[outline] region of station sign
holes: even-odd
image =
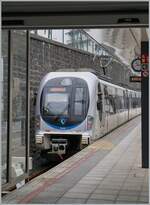
[[[141,76],[130,76],[130,82],[141,82]]]
[[[142,54],[141,58],[142,68],[141,73],[142,77],[146,78],[147,77],[149,76],[149,67],[148,69],[149,65],[149,56],[146,54]]]
[[[141,61],[140,57],[138,57],[132,60],[134,61],[131,62],[131,66],[134,72],[141,72]]]
[[[148,64],[149,62],[149,56],[146,54],[142,54],[141,59],[141,63],[144,64]]]
[[[142,69],[142,72],[141,73],[142,77],[148,77],[149,75],[149,71],[147,67],[146,69]]]

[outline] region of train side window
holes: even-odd
[[[130,104],[130,108],[132,108],[132,96],[131,91],[129,95]]]
[[[121,103],[121,99],[120,92],[119,93],[117,89],[116,102],[117,112],[120,112],[122,107]]]
[[[125,108],[124,103],[124,95],[122,94],[124,94],[122,89],[121,91],[121,111],[124,111]]]
[[[117,109],[119,112],[123,111],[124,107],[124,102],[123,91],[119,89],[117,91],[116,104],[117,102]]]
[[[135,107],[134,106],[134,97],[132,91],[131,93],[131,108]]]
[[[128,100],[127,91],[123,91],[123,95],[124,103],[124,109],[128,109]]]
[[[98,94],[97,92],[98,98],[97,105],[97,109],[99,112],[99,118],[101,122],[102,120],[103,106],[102,102],[103,103],[102,99],[103,101],[102,97],[102,93],[100,83],[98,85]]]
[[[108,94],[109,92],[108,97],[110,107],[110,111],[109,109],[110,114],[115,114],[116,112],[115,98],[115,89],[111,87],[109,87],[108,92]]]
[[[137,106],[137,96],[135,92],[135,109]]]
[[[105,112],[109,113],[109,105],[108,92],[107,86],[105,84],[104,88],[104,92],[105,102]]]

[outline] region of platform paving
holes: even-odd
[[[9,194],[2,199],[3,204],[19,203],[26,204],[26,203],[33,204],[118,204],[138,204],[149,203],[149,196],[148,169],[141,168],[141,129],[140,116],[119,128],[108,135],[106,137],[99,140],[88,147],[51,170],[38,177],[24,186],[24,187]]]

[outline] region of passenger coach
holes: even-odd
[[[80,150],[83,145],[88,145],[93,141],[103,136],[115,128],[136,116],[140,114],[141,110],[141,93],[131,90],[126,89],[99,79],[97,76],[90,72],[51,72],[46,75],[41,82],[37,97],[36,110],[36,144],[41,150],[50,153],[65,154],[74,150]]]

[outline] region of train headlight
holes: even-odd
[[[36,135],[36,144],[42,144],[43,142],[43,135]]]
[[[91,130],[93,125],[94,119],[93,117],[89,115],[87,118],[87,130]]]

